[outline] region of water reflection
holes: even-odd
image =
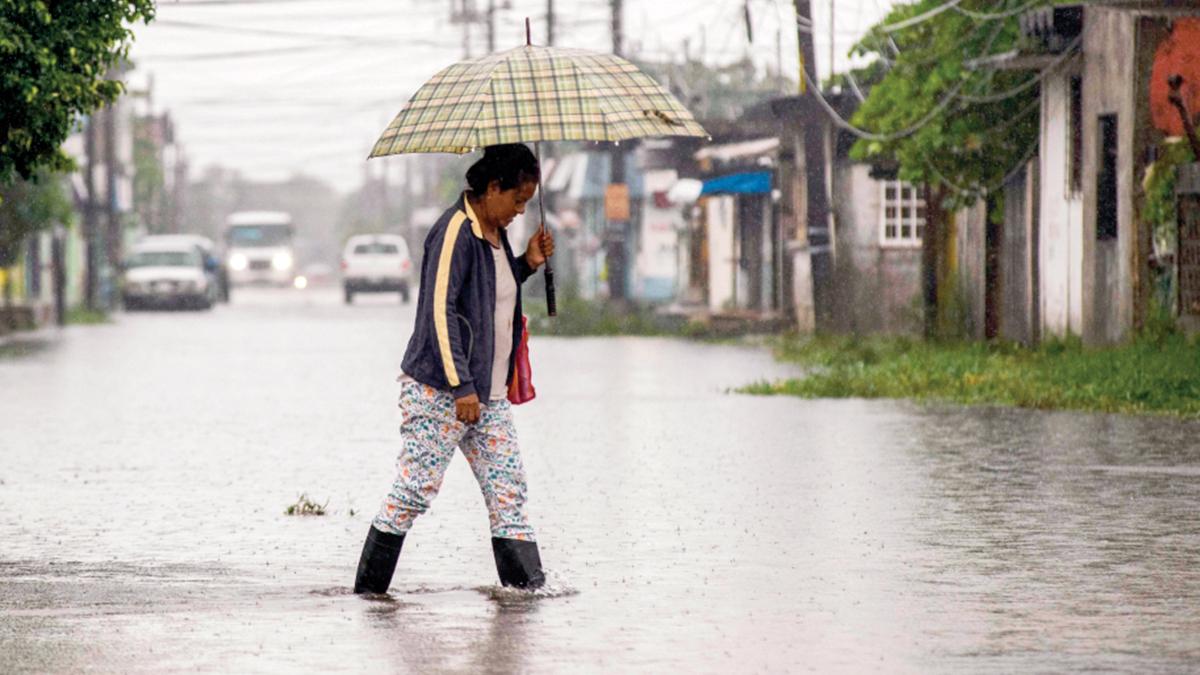
[[[576,668],[622,672],[965,671],[1190,670],[1200,659],[1200,449],[1200,424],[1175,420],[851,400],[806,400],[728,395],[726,387],[791,374],[763,351],[665,340],[536,338],[532,347],[539,400],[516,411],[530,483],[530,507],[546,564],[574,594],[532,600],[474,588],[495,578],[485,514],[474,478],[461,458],[451,464],[440,497],[406,544],[390,598],[365,599],[348,593],[367,523],[388,485],[398,444],[394,376],[413,308],[367,303],[344,307],[336,292],[308,303],[235,303],[206,316],[134,316],[93,331],[68,331],[54,349],[0,362],[0,383],[22,385],[5,403],[0,481],[0,671],[111,670],[261,671],[559,672]],[[305,520],[282,515],[302,490],[330,505],[330,515]]]
[[[506,592],[486,593],[488,608],[478,606],[480,591],[457,588],[422,593],[418,601],[401,590],[378,596],[359,596],[358,600],[373,642],[395,665],[395,671],[416,673],[443,672],[464,672],[511,673],[528,671],[527,656],[530,649],[528,631],[541,603],[548,599],[531,594]]]

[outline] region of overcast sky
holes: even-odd
[[[129,78],[129,86],[141,90],[152,76],[154,111],[169,110],[195,178],[211,163],[234,168],[255,179],[282,179],[300,171],[323,178],[344,192],[360,184],[364,170],[379,171],[392,159],[364,160],[375,140],[413,92],[435,72],[464,56],[462,27],[449,24],[451,0],[160,0],[155,22],[137,28],[131,55],[137,66]],[[784,72],[794,78],[798,70],[794,16],[791,0],[749,0],[756,43],[748,43],[742,18],[745,0],[625,0],[626,53],[656,60],[681,60],[684,40],[711,65],[733,61],[748,52],[760,63],[774,65],[782,52]],[[555,0],[557,45],[611,52],[609,0]],[[524,44],[524,17],[532,18],[534,44],[545,43],[545,0],[496,0],[497,10],[497,51]],[[837,69],[845,67],[844,53],[864,30],[881,16],[894,0],[835,0]],[[829,1],[813,0],[817,58],[822,77],[829,73]],[[472,26],[471,55],[478,56],[487,51],[484,27]],[[489,0],[473,0],[481,10]],[[782,49],[777,49],[776,36],[782,34]]]

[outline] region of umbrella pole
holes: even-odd
[[[544,273],[548,316],[556,317],[556,300],[553,271],[550,256],[546,256]],[[541,172],[539,169],[538,186],[538,191],[540,222],[539,232],[543,234],[547,231],[545,216],[543,192],[541,180]],[[535,142],[535,153],[540,168],[540,142]]]

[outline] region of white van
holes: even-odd
[[[399,292],[403,303],[409,302],[412,283],[412,263],[406,241],[400,235],[385,234],[353,235],[347,242],[343,252],[341,264],[346,305],[352,303],[354,294],[377,292]]]
[[[291,286],[294,282],[296,264],[293,243],[293,228],[291,216],[287,213],[274,211],[244,211],[232,213],[227,219],[225,232],[227,263],[231,285],[265,284],[279,286]]]

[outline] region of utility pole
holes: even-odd
[[[794,276],[793,282],[797,327],[802,332],[811,332],[817,329],[817,315],[832,266],[830,258],[829,200],[827,194],[825,138],[827,124],[808,124],[798,120],[802,127],[803,151],[802,166],[796,166],[801,197],[797,204],[797,226],[794,235],[792,268]],[[812,31],[811,0],[793,0],[797,21],[797,37],[802,70],[800,74],[802,89],[806,98],[802,107],[808,119],[825,121],[824,113],[812,97],[821,96]],[[810,86],[804,87],[806,75]]]
[[[555,31],[555,23],[554,0],[547,0],[546,19],[546,43],[549,47],[554,45]]]
[[[611,6],[611,14],[612,36],[613,53],[618,56],[623,56],[623,0],[610,0]]]
[[[834,75],[836,50],[835,15],[835,0],[830,0],[829,5],[830,20],[829,31],[830,44],[829,45],[829,76],[832,81]]]
[[[782,45],[782,28],[777,29],[776,42],[776,85],[782,92],[784,89],[782,71],[783,52]]]
[[[390,231],[391,224],[389,214],[389,161],[385,158],[380,167],[379,194],[381,231],[386,232]]]
[[[107,269],[110,275],[110,282],[106,287],[108,294],[104,301],[107,308],[111,308],[115,292],[115,280],[113,276],[120,267],[122,251],[122,231],[118,200],[118,181],[123,173],[123,168],[118,166],[116,150],[117,140],[116,122],[118,101],[115,100],[104,108],[104,153],[106,188],[106,201],[105,210]]]
[[[462,28],[462,40],[463,58],[467,59],[471,57],[471,42],[470,28],[471,24],[478,20],[474,10],[474,0],[451,0],[451,7],[450,24],[459,24]]]
[[[86,191],[86,202],[84,209],[85,263],[85,306],[90,310],[97,309],[97,267],[100,258],[99,247],[95,170],[96,166],[96,115],[101,114],[98,109],[89,114],[85,130],[85,152],[87,160],[84,176]]]
[[[623,220],[609,220],[607,231],[606,263],[610,299],[623,302],[626,298],[625,280],[627,275],[626,250],[626,243],[629,238],[630,223],[627,218]],[[606,211],[612,211],[609,200],[621,199],[618,195],[624,195],[625,207],[624,211],[628,212],[628,192],[626,186],[624,151],[618,144],[614,144],[610,152],[610,184],[606,199]],[[610,0],[611,5],[612,47],[614,55],[622,56],[623,38],[623,0]]]
[[[488,0],[488,6],[486,11],[487,45],[487,54],[494,53],[496,49],[495,40],[496,27],[495,22],[495,12],[496,14],[495,0]]]

